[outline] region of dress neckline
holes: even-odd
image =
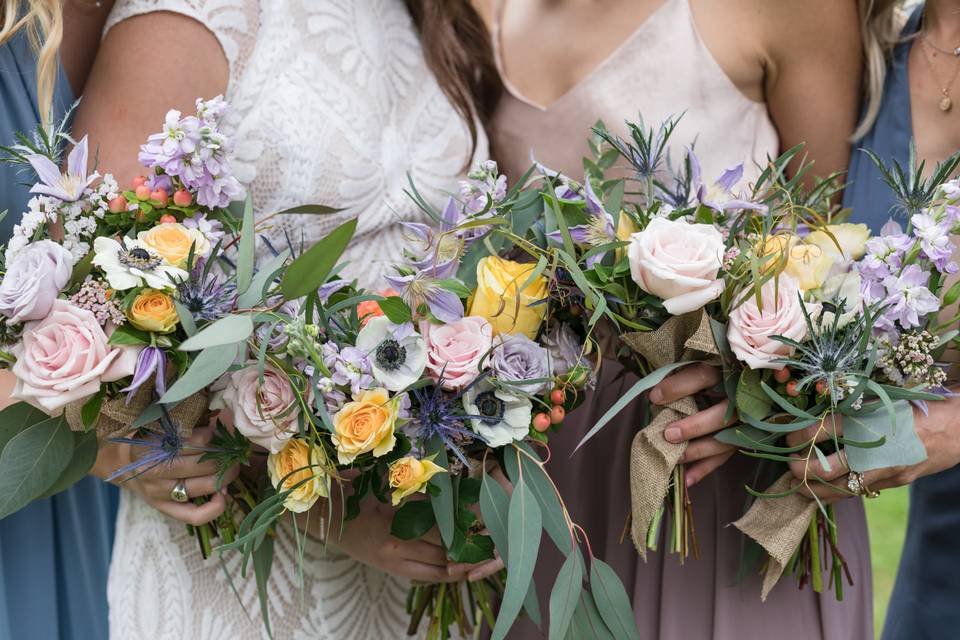
[[[506,4],[506,0],[497,0],[496,3],[492,33],[494,61],[504,87],[509,94],[522,103],[544,113],[553,110],[582,88],[590,84],[604,69],[612,64],[618,58],[665,13],[666,9],[678,1],[689,1],[687,0],[665,0],[637,26],[637,28],[595,66],[569,88],[548,104],[542,105],[526,97],[512,82],[506,74],[502,58],[502,19]]]

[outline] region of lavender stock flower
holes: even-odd
[[[892,321],[898,321],[903,329],[908,329],[921,326],[922,320],[927,314],[935,312],[939,309],[939,299],[926,287],[930,275],[919,266],[911,264],[905,267],[899,276],[890,275],[884,279],[883,284],[887,292],[882,319],[885,321],[876,323],[883,329],[892,328]]]

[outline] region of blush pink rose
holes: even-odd
[[[717,278],[725,251],[723,238],[719,231],[711,225],[672,221],[665,218],[654,218],[643,231],[632,234],[628,250],[628,258],[632,278],[642,290],[662,299],[665,309],[672,315],[679,315],[699,309],[720,295],[724,288],[723,281]]]
[[[133,374],[140,349],[133,347],[118,347],[109,345],[107,335],[91,312],[77,307],[65,300],[57,299],[53,303],[49,314],[42,320],[25,324],[21,341],[11,350],[17,359],[11,370],[17,380],[10,398],[24,401],[51,415],[59,415],[66,404],[92,396],[99,391],[102,383],[120,380]]]
[[[212,408],[225,408],[232,412],[234,424],[237,430],[252,442],[265,448],[275,454],[280,452],[291,437],[299,432],[300,404],[287,376],[275,368],[268,365],[264,367],[262,383],[259,379],[258,365],[253,364],[231,374],[218,402],[212,403]],[[312,395],[305,400],[312,404]]]
[[[805,339],[807,334],[807,325],[804,315],[803,304],[812,317],[818,313],[820,305],[800,302],[799,286],[796,280],[785,274],[780,274],[778,285],[772,277],[761,288],[762,308],[758,307],[756,296],[752,295],[730,313],[727,331],[727,339],[735,356],[752,369],[781,369],[786,365],[772,361],[793,355],[794,348],[777,340],[771,336],[782,336],[799,342]]]
[[[493,327],[484,317],[467,316],[455,322],[442,325],[425,325],[422,332],[427,343],[427,359],[426,372],[435,381],[442,381],[442,389],[458,392],[475,380],[481,372],[481,363],[489,364],[493,335]]]

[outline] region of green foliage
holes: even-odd
[[[214,322],[183,342],[178,348],[183,351],[198,351],[214,347],[243,343],[253,334],[254,324],[251,315],[244,315],[228,315]]]
[[[412,320],[412,313],[408,305],[399,296],[389,296],[379,301],[378,304],[386,317],[394,324],[403,324]]]
[[[209,347],[201,351],[187,370],[166,392],[159,401],[164,404],[173,404],[181,401],[207,387],[228,371],[241,352],[242,345],[235,343]]]
[[[64,419],[57,416],[30,425],[9,439],[0,453],[0,519],[13,513],[43,494],[56,483],[69,464],[74,450],[74,437]]]
[[[736,392],[736,406],[741,415],[746,415],[756,419],[763,419],[769,414],[773,404],[760,386],[764,376],[764,370],[744,368],[740,374]]]
[[[395,513],[391,527],[391,535],[404,540],[412,540],[421,538],[436,525],[436,520],[430,501],[409,500],[402,505]]]
[[[579,550],[575,550],[568,555],[557,576],[549,601],[549,611],[550,619],[549,640],[561,640],[565,638],[582,592],[584,574],[583,561]]]
[[[286,300],[292,300],[314,292],[325,282],[353,237],[358,220],[354,218],[342,224],[291,263],[281,279],[281,289]]]

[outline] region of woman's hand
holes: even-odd
[[[432,583],[453,582],[463,580],[468,572],[466,567],[448,569],[448,561],[436,527],[423,538],[414,540],[402,540],[391,535],[390,530],[396,509],[372,498],[363,499],[358,517],[342,523],[342,530],[338,515],[327,531],[329,544],[358,561],[386,573],[419,581]],[[333,514],[343,513],[339,498],[334,497]],[[320,505],[321,512],[326,513],[326,505]],[[310,522],[319,520],[315,513]],[[335,496],[340,493],[335,490],[331,492]]]
[[[686,465],[685,475],[687,487],[693,486],[728,460],[736,452],[736,447],[720,442],[713,435],[728,426],[724,421],[729,401],[724,400],[707,409],[672,423],[664,432],[665,440],[675,444],[689,442],[679,462]],[[682,398],[711,390],[722,381],[721,369],[702,363],[698,363],[684,367],[666,378],[652,389],[649,396],[651,403],[663,406]]]
[[[216,463],[212,461],[199,462],[203,452],[195,449],[207,446],[214,435],[215,421],[207,425],[195,428],[181,455],[170,464],[161,464],[135,477],[117,481],[118,485],[132,490],[139,495],[149,504],[166,515],[191,525],[197,526],[212,521],[222,514],[226,505],[226,488],[238,475],[239,467],[230,468],[224,477],[222,490],[216,491]],[[116,470],[133,462],[143,454],[143,448],[130,444],[109,442],[101,445],[96,464],[91,473],[103,480]],[[172,499],[171,492],[177,483],[183,480],[189,499],[210,496],[210,501],[199,505],[189,502],[180,503]]]
[[[927,459],[915,465],[878,469],[864,473],[863,484],[870,490],[874,491],[906,485],[919,478],[951,468],[960,462],[960,397],[927,403],[929,416],[914,408],[914,424],[917,434],[927,451]],[[851,495],[847,487],[847,481],[850,470],[843,450],[825,457],[831,470],[826,470],[816,456],[808,456],[805,451],[794,455],[798,460],[790,465],[798,483],[805,482],[806,486],[801,491],[807,496],[815,495],[823,502],[833,502]],[[797,446],[804,443],[821,442],[843,434],[842,417],[836,416],[808,428],[788,435],[787,440],[789,446]]]

